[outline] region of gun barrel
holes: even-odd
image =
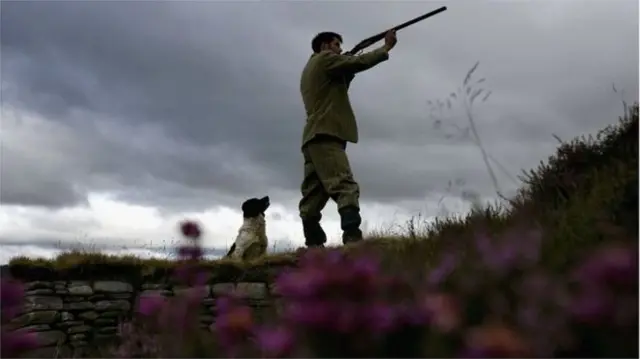
[[[435,10],[411,20],[397,26],[393,28],[392,29],[397,31],[407,27],[413,24],[435,15],[446,10],[448,10],[447,9],[446,5]]]
[[[359,50],[369,46],[374,43],[378,41],[382,40],[388,31],[393,30],[398,31],[423,20],[446,10],[447,10],[447,6],[442,6],[442,7],[420,16],[387,30],[380,33],[372,36],[363,40],[350,51],[349,50],[348,54],[353,54]]]

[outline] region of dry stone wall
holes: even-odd
[[[12,322],[17,330],[29,330],[37,332],[41,347],[32,353],[32,357],[81,356],[92,347],[116,338],[118,330],[118,323],[131,317],[136,304],[136,300],[140,295],[153,293],[168,296],[180,295],[190,289],[177,287],[169,283],[142,283],[137,286],[126,281],[111,280],[83,281],[71,280],[41,281],[25,282],[25,303],[22,313]],[[259,321],[267,320],[274,312],[274,303],[275,297],[268,282],[241,282],[214,282],[205,288],[206,294],[202,301],[203,308],[200,319],[202,327],[209,327],[214,320],[216,298],[225,293],[233,290],[245,298],[252,307]]]

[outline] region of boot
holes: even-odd
[[[360,215],[358,207],[352,206],[340,208],[339,212],[341,217],[341,228],[343,231],[342,239],[344,244],[352,243],[361,241],[363,238],[362,232],[359,227],[360,227],[362,221]]]
[[[321,217],[313,217],[311,218],[306,218],[302,220],[303,226],[303,231],[305,239],[305,245],[308,247],[323,247],[327,239],[326,234],[320,224]]]

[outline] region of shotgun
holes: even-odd
[[[354,55],[364,49],[383,39],[388,31],[393,30],[397,31],[407,27],[425,19],[447,10],[446,5],[428,13],[422,15],[411,20],[396,26],[392,28],[370,37],[363,40],[359,43],[352,49],[344,55]]]

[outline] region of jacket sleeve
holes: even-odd
[[[389,57],[388,52],[381,48],[358,56],[340,55],[334,53],[328,52],[324,55],[325,68],[331,76],[340,75],[350,75],[367,70],[382,62],[387,60]]]

